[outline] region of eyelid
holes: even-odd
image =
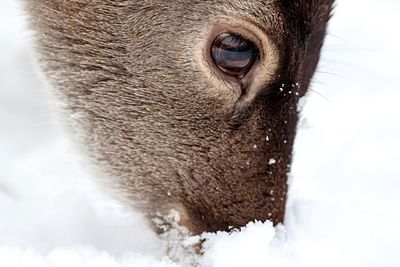
[[[207,97],[214,97],[222,100],[221,107],[224,113],[229,114],[239,106],[244,106],[252,101],[259,92],[266,88],[271,81],[278,66],[279,58],[278,48],[263,27],[252,20],[242,16],[234,17],[223,16],[212,20],[209,24],[205,26],[203,33],[198,37],[198,41],[195,47],[196,52],[195,56],[199,69],[205,76],[208,83],[206,86]],[[227,74],[217,68],[213,60],[210,47],[218,34],[227,33],[234,32],[253,42],[259,50],[255,60],[254,65],[246,75],[242,77],[235,77]]]
[[[231,32],[224,32],[216,35],[210,46],[210,52],[212,60],[215,69],[222,74],[238,79],[238,81],[242,80],[255,66],[260,56],[260,48],[251,40],[237,33],[229,31]],[[242,56],[243,63],[247,65],[239,66],[235,66],[235,63],[239,63],[241,59],[240,56]],[[230,62],[233,66],[227,66]],[[224,61],[223,56],[227,56]],[[238,51],[234,51],[236,47]],[[237,57],[235,61],[235,56]]]

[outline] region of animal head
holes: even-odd
[[[178,0],[27,0],[27,5],[35,31],[39,62],[70,118],[70,122],[92,159],[110,179],[110,185],[123,197],[151,216],[167,214],[170,209],[180,211],[181,225],[185,226],[194,234],[204,231],[226,230],[230,227],[240,227],[253,220],[271,220],[275,223],[283,222],[287,189],[287,174],[290,170],[291,156],[298,117],[297,101],[306,93],[317,64],[331,10],[333,0],[212,0],[200,1]]]

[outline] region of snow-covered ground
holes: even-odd
[[[330,28],[321,64],[308,98],[304,101],[303,116],[295,148],[294,166],[291,177],[290,195],[285,225],[273,228],[270,223],[251,223],[245,230],[230,235],[223,233],[206,236],[205,254],[200,260],[203,266],[228,267],[243,266],[342,266],[357,267],[400,266],[400,106],[398,102],[400,98],[400,37],[398,28],[400,24],[400,2],[393,0],[372,1],[358,0],[339,0]],[[16,0],[2,0],[0,12],[0,267],[94,266],[99,267],[136,266],[177,266],[164,257],[159,240],[146,226],[140,214],[133,213],[102,194],[85,171],[50,111],[51,106],[41,83],[34,71],[28,33],[24,27],[24,19],[18,11]]]

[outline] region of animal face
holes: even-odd
[[[180,224],[187,227],[194,235],[203,231],[227,230],[230,226],[239,227],[253,220],[272,220],[275,224],[283,221],[287,189],[287,174],[290,170],[291,156],[298,116],[297,103],[306,92],[318,61],[333,0],[208,0],[202,1],[174,0],[26,0],[36,34],[38,54],[41,65],[68,115],[69,122],[88,154],[108,178],[109,184],[117,194],[151,216],[164,215],[173,208],[181,214]]]

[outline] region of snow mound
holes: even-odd
[[[178,265],[173,263],[168,259],[158,260],[151,257],[138,254],[127,254],[117,258],[106,252],[97,250],[91,247],[87,247],[70,249],[55,249],[44,255],[38,253],[31,249],[22,250],[22,249],[13,247],[15,248],[0,248],[0,261],[2,266],[13,267],[21,266],[22,267],[70,267],[125,267],[131,266],[140,267],[177,267]]]

